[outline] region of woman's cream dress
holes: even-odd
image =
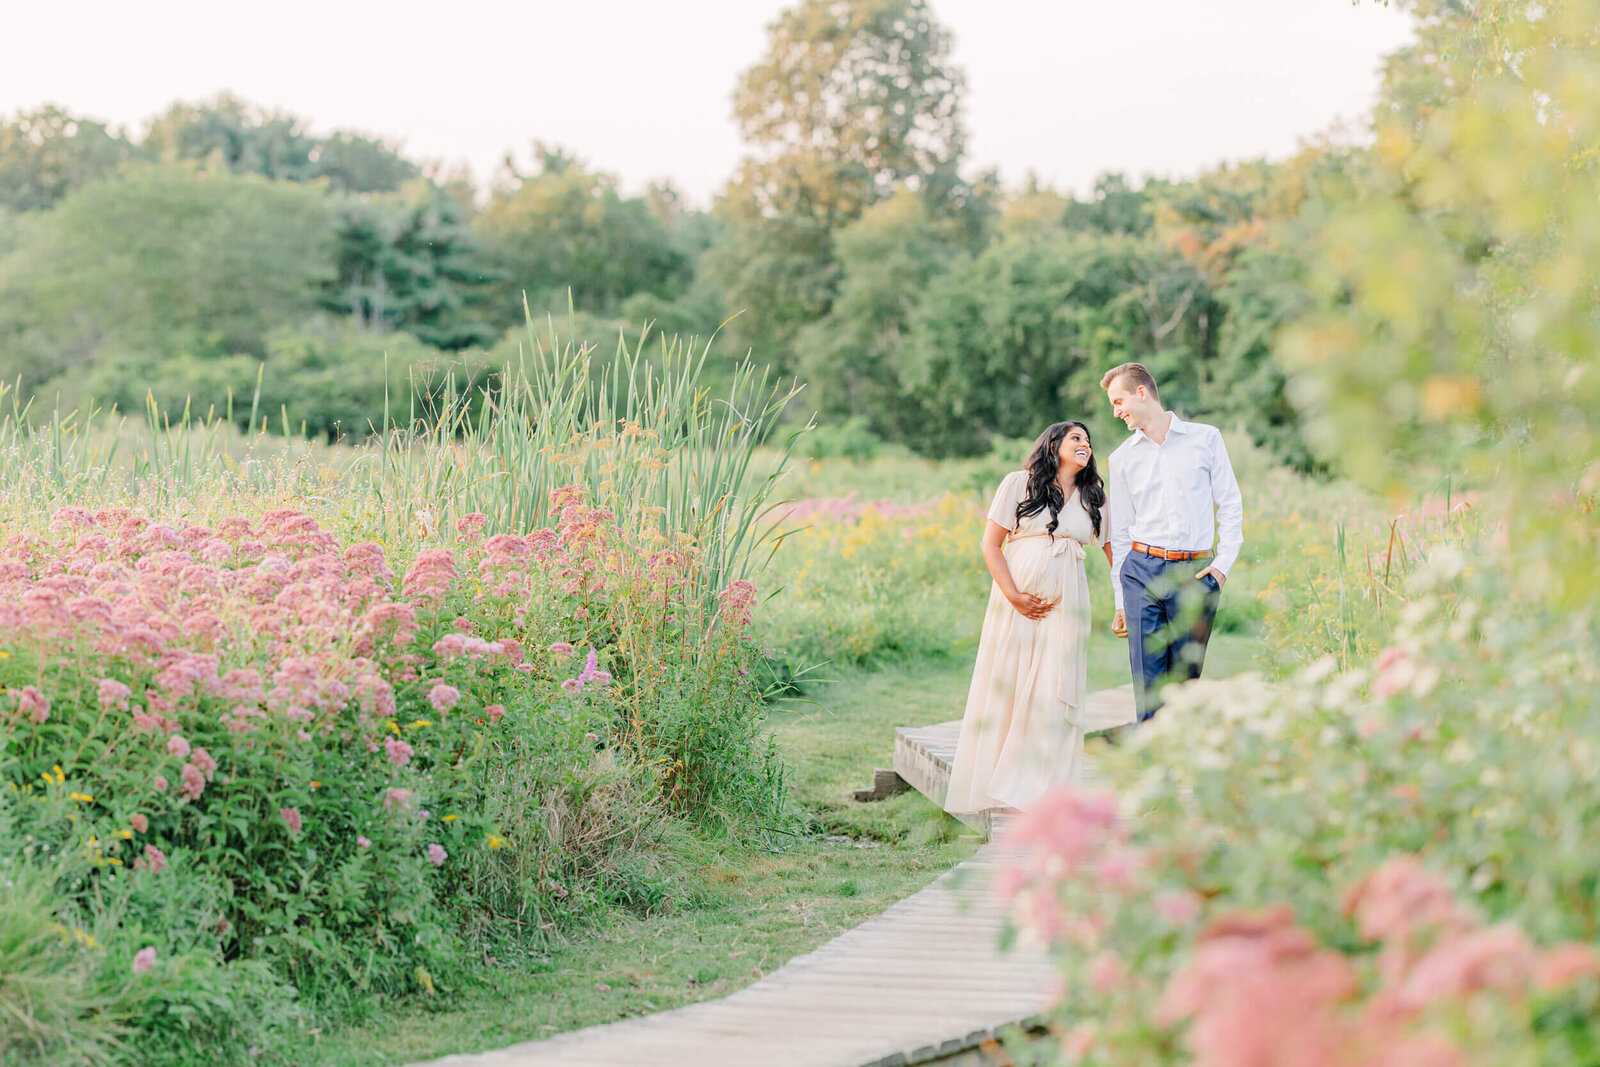
[[[1094,533],[1091,519],[1076,491],[1064,503],[1053,538],[1048,532],[1049,508],[1016,522],[1016,510],[1026,491],[1027,473],[1021,470],[1005,476],[987,517],[1010,531],[1002,547],[1015,587],[1055,605],[1042,620],[1031,620],[1018,613],[996,585],[992,586],[945,806],[951,812],[974,812],[1000,807],[1027,809],[1050,789],[1077,781],[1081,771],[1090,605],[1084,565],[1085,546],[1098,547],[1106,540]],[[1102,531],[1110,525],[1103,514]]]

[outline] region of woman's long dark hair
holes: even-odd
[[[1074,428],[1081,429],[1091,445],[1090,461],[1076,474],[1075,485],[1082,502],[1090,516],[1094,533],[1098,538],[1101,530],[1101,510],[1106,500],[1103,482],[1096,468],[1090,432],[1087,426],[1078,421],[1066,421],[1051,425],[1039,436],[1026,464],[1028,479],[1026,492],[1017,510],[1017,522],[1048,507],[1051,517],[1047,529],[1053,537],[1058,525],[1060,509],[1066,504],[1064,494],[1057,482],[1059,467],[1058,453],[1063,439]]]

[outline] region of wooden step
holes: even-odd
[[[946,797],[961,725],[960,719],[925,726],[896,728],[894,770],[904,781],[942,808]],[[1116,688],[1089,693],[1085,710],[1085,729],[1090,735],[1134,722],[1136,716],[1132,683]],[[985,833],[990,831],[993,817],[987,812],[956,815],[966,824]]]

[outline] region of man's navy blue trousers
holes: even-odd
[[[1196,575],[1210,565],[1211,557],[1187,561],[1169,561],[1130,549],[1121,571],[1130,659],[1139,722],[1148,720],[1161,708],[1160,687],[1167,682],[1199,678],[1221,592],[1213,576],[1197,580]]]

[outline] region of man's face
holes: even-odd
[[[1132,431],[1136,426],[1136,414],[1135,409],[1142,405],[1145,389],[1129,390],[1122,377],[1112,382],[1107,391],[1115,417],[1122,420]]]

